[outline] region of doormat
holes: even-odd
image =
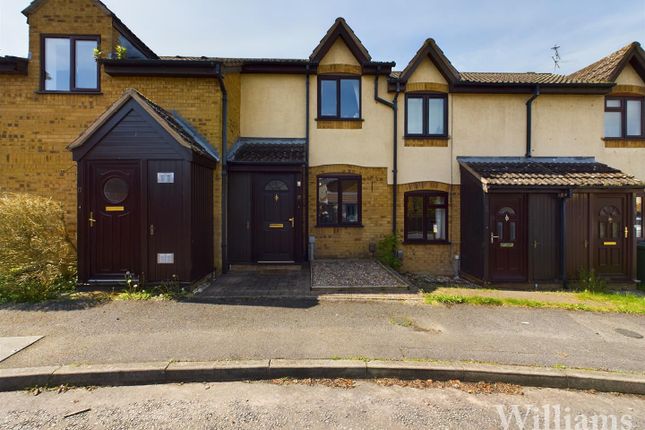
[[[4,361],[11,356],[24,349],[41,339],[44,336],[26,336],[22,337],[0,337],[0,362]]]

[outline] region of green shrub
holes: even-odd
[[[383,264],[397,270],[401,267],[401,259],[396,255],[399,247],[399,237],[393,234],[390,234],[377,243],[376,255],[377,259]]]
[[[76,277],[76,248],[66,229],[63,207],[60,203],[50,199],[27,194],[0,194],[0,302],[29,302],[46,300],[56,298],[62,293],[74,289]]]
[[[604,293],[607,289],[607,285],[605,280],[597,276],[597,275],[594,269],[589,270],[581,269],[579,271],[579,284],[578,286],[580,290],[596,293]]]

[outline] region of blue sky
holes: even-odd
[[[337,16],[344,16],[376,60],[394,60],[401,70],[428,36],[434,38],[455,66],[461,71],[521,71],[550,72],[554,70],[550,47],[556,44],[561,46],[561,73],[572,72],[635,40],[645,43],[645,0],[491,0],[487,1],[455,0],[367,1],[335,0],[312,2],[297,0],[103,0],[141,39],[160,55],[187,55],[306,58]],[[26,56],[27,50],[27,19],[19,12],[29,4],[29,0],[0,0],[0,55]]]

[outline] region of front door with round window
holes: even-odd
[[[130,272],[135,276],[140,273],[139,218],[139,169],[137,164],[120,163],[118,164],[92,163],[89,168],[90,182],[90,191],[88,219],[84,221],[89,232],[90,276],[91,280],[106,280],[123,279],[126,273]]]

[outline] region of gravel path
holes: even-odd
[[[312,287],[319,287],[337,288],[348,287],[356,287],[367,288],[371,287],[408,288],[404,281],[399,277],[385,268],[379,262],[372,260],[317,260],[311,263],[312,267]]]
[[[534,405],[539,408],[559,405],[562,411],[569,407],[572,420],[578,415],[615,415],[619,421],[629,419],[634,429],[645,426],[645,397],[525,388],[522,395],[501,393],[473,394],[457,389],[416,388],[378,385],[372,382],[357,381],[355,388],[338,388],[321,385],[250,383],[193,384],[103,388],[92,390],[76,389],[61,393],[50,391],[35,396],[28,392],[0,393],[0,428],[9,430],[39,428],[66,429],[208,429],[275,429],[279,428],[300,429],[344,428],[361,429],[473,429],[482,430],[502,428],[497,405],[501,405],[508,415],[511,405]],[[69,413],[90,410],[65,418]]]

